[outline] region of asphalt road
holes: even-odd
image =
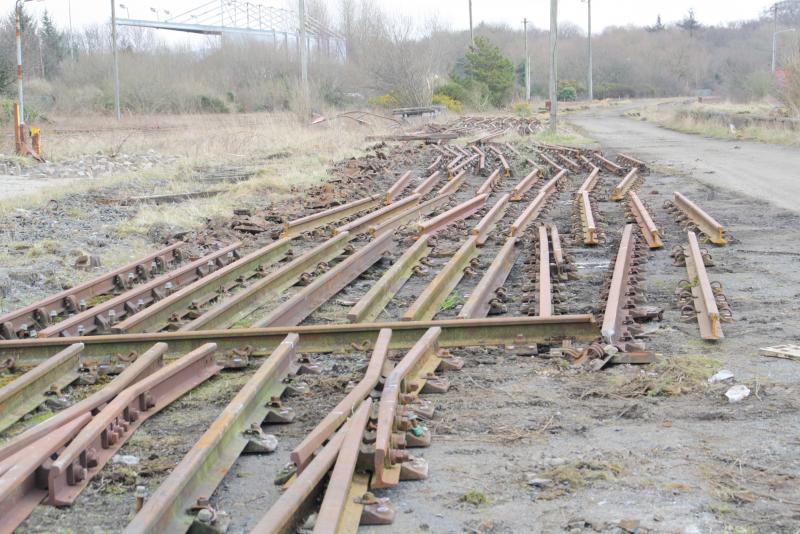
[[[748,141],[712,139],[700,136],[671,131],[641,120],[626,117],[622,114],[627,108],[597,108],[568,116],[568,121],[583,129],[590,136],[612,151],[621,151],[643,160],[655,162],[661,167],[673,168],[709,185],[730,189],[771,203],[782,208],[800,213],[800,148],[772,145]]]

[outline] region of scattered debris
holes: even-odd
[[[726,391],[725,395],[728,399],[730,403],[736,403],[746,398],[750,395],[751,391],[747,386],[740,384],[733,386]]]

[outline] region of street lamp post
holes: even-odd
[[[591,0],[586,0],[587,2],[588,19],[587,30],[587,35],[588,71],[588,100],[593,102],[593,72],[592,41],[592,34],[591,23],[592,17],[591,4]]]
[[[782,33],[790,32],[794,32],[797,30],[794,28],[787,29],[773,32],[772,48],[772,52],[771,71],[774,74],[776,71],[776,62],[777,40],[777,36]]]
[[[526,102],[530,102],[531,92],[530,67],[530,62],[528,48],[528,35],[527,26],[528,22],[527,18],[523,18],[524,34],[524,51],[525,61],[524,65]]]

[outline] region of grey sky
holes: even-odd
[[[597,31],[610,25],[652,25],[660,13],[664,23],[680,20],[690,8],[694,8],[698,19],[705,24],[715,24],[754,18],[772,2],[768,0],[593,0],[593,27]],[[473,15],[476,24],[482,21],[520,26],[523,17],[528,17],[536,27],[545,28],[549,23],[549,0],[473,0]],[[442,24],[453,29],[468,28],[468,0],[377,0],[389,12],[422,20],[435,15]],[[110,18],[110,0],[38,0],[26,4],[31,9],[39,13],[46,9],[52,13],[58,26],[67,29],[69,22],[69,5],[71,1],[72,23],[75,28],[90,24],[103,23]],[[120,16],[127,16],[128,12],[132,18],[153,18],[150,7],[167,10],[174,14],[190,9],[208,0],[114,0],[127,6],[128,10],[118,9]],[[559,0],[559,21],[568,21],[585,28],[586,20],[586,4],[580,0]],[[288,0],[264,0],[262,4],[281,6],[296,4]],[[14,0],[0,0],[0,5],[6,5],[2,12],[11,11]],[[331,10],[335,11],[338,0],[327,0]]]

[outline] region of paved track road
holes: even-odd
[[[674,167],[707,184],[730,189],[770,202],[782,208],[800,213],[800,148],[790,147],[735,140],[720,140],[668,130],[640,120],[628,118],[622,115],[627,108],[595,109],[568,116],[568,121],[584,129],[589,136],[595,138],[607,149],[624,152],[640,159]]]

